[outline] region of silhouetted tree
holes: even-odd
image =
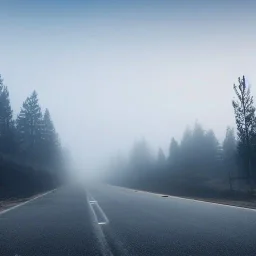
[[[193,149],[194,151],[193,144],[193,136],[192,132],[190,128],[186,128],[185,133],[184,131],[183,136],[181,140],[180,147],[180,157],[183,164],[181,165],[190,165],[190,163],[193,159]]]
[[[135,180],[141,180],[145,178],[149,173],[149,171],[152,167],[152,162],[153,164],[152,157],[147,143],[144,139],[139,141],[134,144],[130,154],[130,162],[129,164],[132,171],[133,175],[132,175]]]
[[[177,167],[179,163],[180,157],[180,151],[178,143],[173,137],[171,140],[169,151],[169,164],[172,169],[178,168]]]
[[[205,140],[203,149],[202,156],[204,160],[205,164],[205,169],[209,170],[207,171],[209,172],[213,172],[209,175],[216,175],[218,171],[221,163],[220,154],[219,149],[220,151],[219,143],[213,131],[211,130],[210,130],[205,133],[205,137],[204,140]]]
[[[226,170],[227,171],[231,173],[231,172],[235,173],[234,172],[236,168],[236,162],[237,148],[234,130],[233,128],[227,127],[226,134],[225,138],[223,142],[223,156],[224,166]]]
[[[13,110],[12,112],[9,96],[9,92],[7,87],[3,85],[3,80],[0,74],[0,152],[12,154],[14,153],[15,141],[15,133],[14,128],[15,130],[13,119]]]
[[[125,158],[119,153],[118,155],[112,158],[108,167],[108,174],[110,174],[110,179],[108,180],[112,183],[123,184],[121,183],[125,180],[123,179],[129,179],[130,177],[129,178],[130,173],[128,172],[127,171],[127,163]]]
[[[17,130],[20,148],[24,156],[31,161],[35,163],[41,163],[43,159],[42,160],[41,154],[43,138],[42,139],[43,127],[42,113],[38,101],[38,97],[36,92],[34,91],[31,96],[26,99],[17,118]]]
[[[200,167],[202,160],[202,154],[206,153],[205,152],[205,132],[201,125],[197,121],[194,126],[193,132],[192,135],[192,143],[191,147],[192,151],[191,150],[192,158],[192,163],[189,163],[194,166],[195,170],[198,170],[201,166]]]
[[[238,151],[242,159],[243,159],[245,172],[248,178],[251,179],[253,175],[252,170],[253,147],[253,143],[255,136],[255,128],[256,124],[255,119],[255,108],[253,105],[253,96],[251,96],[250,89],[247,85],[244,76],[242,78],[238,77],[238,85],[234,85],[233,87],[236,95],[236,99],[232,101],[233,106],[234,110],[237,127],[238,143]]]
[[[130,158],[132,162],[136,165],[141,166],[149,164],[151,161],[151,154],[148,146],[145,140],[144,139],[135,143],[131,152]]]
[[[157,159],[157,163],[159,167],[164,167],[166,160],[165,154],[164,153],[162,149],[160,148],[159,147]]]
[[[42,152],[44,160],[44,161],[49,168],[53,167],[57,168],[57,163],[61,162],[60,161],[59,156],[60,158],[60,145],[57,133],[56,133],[54,125],[51,118],[50,113],[48,109],[46,109],[44,115],[43,114],[42,127]]]
[[[13,114],[10,102],[8,88],[4,84],[0,74],[0,199],[7,197],[29,196],[44,190],[50,189],[63,182],[65,177],[64,166],[68,166],[68,158],[63,155],[61,145],[56,132],[48,110],[46,110],[43,118],[39,104],[36,92],[33,92],[31,96],[26,99],[17,118],[16,123],[13,119]],[[54,169],[54,173],[49,171]]]

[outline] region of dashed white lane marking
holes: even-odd
[[[94,231],[96,236],[98,240],[102,255],[105,256],[113,256],[113,254],[107,242],[104,234],[100,225],[106,224],[110,222],[98,204],[97,201],[92,198],[92,196],[87,193],[87,197],[92,214],[94,221],[93,219],[94,227]],[[94,208],[93,210],[93,205],[97,205],[98,208],[103,216],[104,217],[106,221],[102,222],[99,222],[96,214]]]
[[[105,220],[105,222],[98,223],[101,225],[104,224],[108,224],[109,222],[109,220],[106,215],[102,209],[99,205],[97,202],[97,204],[98,208],[102,215]]]
[[[89,204],[90,203],[92,211],[99,225],[105,225],[109,223],[109,220],[106,215],[102,209],[99,205],[97,201],[90,195],[89,198],[90,196],[91,200],[89,200]],[[97,215],[93,207],[91,206],[93,205],[95,205],[98,209],[102,216],[104,220],[105,221],[100,222],[98,219]]]
[[[16,205],[5,210],[1,211],[0,210],[0,215],[4,214],[8,212],[24,205],[35,200],[48,194],[57,190],[58,189],[54,189],[52,190],[47,192],[43,194],[37,196],[29,200],[22,203]]]

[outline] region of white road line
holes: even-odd
[[[102,215],[105,220],[105,223],[103,224],[108,224],[109,222],[109,220],[104,212],[98,203],[96,203],[97,206]],[[99,223],[101,226],[103,223],[102,221],[101,224]]]
[[[92,207],[91,207],[96,219],[97,219],[98,224],[101,225],[105,225],[109,223],[109,220],[106,215],[102,209],[99,205],[97,201],[90,195],[90,199],[91,198],[93,199],[90,201],[88,200],[90,204],[91,205],[95,205],[98,209],[100,212],[102,216],[105,221],[101,222],[99,222],[97,215],[95,212],[94,208]]]
[[[224,203],[211,202],[198,199],[194,199],[186,198],[175,196],[168,195],[169,198],[181,199],[184,200],[196,202],[201,203],[208,204],[212,204],[224,207],[234,208],[242,210],[254,211],[255,213],[256,209],[251,208],[247,207],[238,206],[226,204]]]
[[[1,211],[0,210],[0,215],[4,214],[8,212],[24,205],[39,198],[44,196],[58,189],[54,189],[45,193],[35,197],[29,200],[22,203],[16,205],[5,210]]]
[[[90,203],[89,197],[92,198],[87,192],[87,197],[89,204],[89,206],[91,210],[94,221],[93,220],[94,225],[94,229],[93,229],[98,240],[102,255],[105,256],[113,256],[113,255],[106,240],[106,239],[101,227],[99,226],[101,225],[98,220],[97,216],[94,210],[92,205],[97,203]],[[94,199],[93,201],[95,201]]]
[[[98,222],[98,225],[107,225],[109,223],[105,222]]]

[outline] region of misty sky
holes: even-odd
[[[98,164],[117,151],[127,151],[136,139],[144,137],[155,150],[160,146],[166,151],[172,136],[180,139],[187,124],[193,125],[196,119],[207,129],[212,128],[219,139],[223,139],[227,124],[234,126],[234,117],[231,102],[233,95],[232,84],[237,81],[237,76],[246,75],[255,96],[256,76],[256,1],[174,1],[170,0],[142,1],[76,1],[54,1],[2,0],[0,11],[0,71],[9,90],[15,114],[17,114],[24,100],[34,89],[38,92],[41,106],[49,108],[63,144],[71,149],[74,157],[85,165],[91,167],[93,162]]]

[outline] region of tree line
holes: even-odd
[[[34,90],[31,95],[26,98],[16,118],[14,116],[10,101],[9,91],[7,86],[4,83],[3,79],[0,74],[0,197],[30,195],[37,192],[51,188],[58,185],[63,181],[65,174],[65,164],[64,151],[61,145],[59,137],[56,131],[50,113],[47,107],[43,112],[40,106],[37,93]]]
[[[179,142],[173,137],[170,142],[169,151],[166,156],[160,147],[157,156],[154,157],[145,139],[136,142],[130,152],[129,156],[118,155],[113,157],[106,172],[105,180],[114,184],[159,191],[165,193],[169,192],[177,195],[194,196],[217,196],[230,195],[229,191],[253,192],[256,179],[256,124],[255,109],[252,96],[248,85],[244,76],[238,79],[238,84],[233,84],[234,94],[234,98],[232,102],[236,124],[236,130],[231,127],[227,127],[225,137],[223,141],[218,141],[213,130],[205,130],[201,124],[196,121],[192,128],[188,127],[185,130],[181,140]]]

